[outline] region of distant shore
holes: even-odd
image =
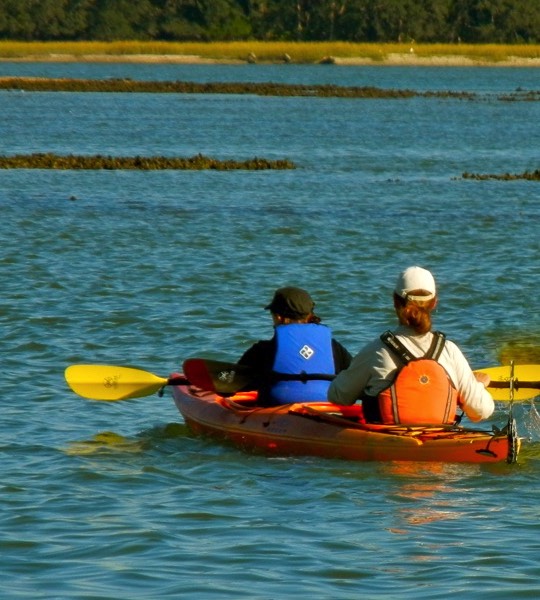
[[[295,61],[286,57],[274,60],[258,59],[253,55],[245,59],[225,58],[214,58],[191,54],[58,54],[40,54],[21,57],[0,57],[0,62],[73,62],[163,64],[230,64],[281,64],[285,63],[294,64]],[[391,53],[382,58],[374,59],[362,56],[352,57],[327,56],[313,64],[327,64],[339,66],[429,66],[452,67],[540,67],[540,58],[509,56],[502,60],[489,60],[481,58],[458,55],[423,56],[411,51],[407,53]]]
[[[384,43],[356,43],[339,41],[325,42],[284,42],[254,40],[211,42],[130,41],[26,42],[0,40],[0,62],[50,62],[172,64],[233,64],[283,64],[355,66],[360,65],[376,66],[529,67],[540,67],[540,44],[427,44],[414,42]]]

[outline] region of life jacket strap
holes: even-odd
[[[441,354],[445,344],[446,338],[445,334],[439,331],[433,332],[433,339],[430,347],[423,357],[417,357],[413,355],[397,337],[389,329],[380,336],[381,341],[406,365],[411,361],[421,358],[430,359],[437,361]]]
[[[424,357],[425,358],[434,360],[438,361],[444,347],[446,340],[445,334],[439,331],[435,331],[433,334],[433,340],[431,345]]]
[[[381,335],[380,338],[383,343],[406,365],[412,360],[416,358],[404,345],[392,332],[388,330]]]

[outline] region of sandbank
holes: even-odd
[[[540,67],[540,57],[532,58],[510,56],[503,60],[491,60],[460,55],[421,56],[412,51],[407,53],[391,53],[380,59],[375,60],[369,57],[350,57],[328,56],[317,62],[339,66],[429,66],[452,67]],[[87,54],[83,55],[67,54],[40,54],[21,57],[0,57],[0,62],[80,62],[113,63],[168,64],[244,64],[248,63],[269,64],[295,63],[293,56],[288,60],[260,60],[252,56],[244,59],[202,57],[198,55],[162,54]]]

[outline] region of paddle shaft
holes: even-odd
[[[184,364],[184,375],[165,378],[135,368],[104,365],[74,365],[66,369],[65,378],[71,389],[80,396],[91,399],[112,401],[149,396],[166,386],[183,385],[191,385],[222,395],[232,395],[240,391],[260,389],[261,383],[271,384],[276,381],[290,381],[331,380],[336,376],[332,374],[309,373],[289,374],[274,372],[265,375],[250,367],[233,363],[200,359],[188,359]],[[514,400],[532,399],[540,393],[540,381],[530,378],[537,374],[538,365],[526,366],[521,374],[523,381],[516,377],[508,378],[504,367],[484,368],[481,372],[493,373],[498,379],[492,379],[488,387],[496,400],[512,401],[503,391],[508,390],[514,395]]]
[[[518,380],[514,380],[513,386],[515,390],[526,389],[536,389],[540,390],[540,381],[526,381],[522,382]],[[491,381],[488,387],[491,388],[502,389],[506,389],[510,388],[510,381]]]
[[[276,372],[261,373],[252,367],[235,363],[194,358],[185,361],[183,365],[183,372],[194,384],[205,389],[213,389],[212,384],[229,386],[228,392],[232,393],[250,386],[258,386],[262,382],[289,381],[334,380],[335,374],[302,373],[296,374],[288,374]],[[510,379],[513,379],[513,390],[524,389],[540,389],[540,381],[529,380],[531,373],[538,374],[540,367],[535,366],[519,367],[515,369],[527,369],[521,374],[521,380],[517,377],[510,377],[509,367],[491,367],[477,370],[476,373],[486,373],[491,379],[488,388],[502,390],[511,388]]]

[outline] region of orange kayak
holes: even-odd
[[[172,387],[175,404],[193,432],[231,443],[243,450],[279,456],[301,455],[361,461],[427,461],[473,463],[515,462],[519,451],[520,441],[516,434],[513,418],[504,430],[478,430],[456,426],[395,426],[368,424],[363,422],[360,406],[347,407],[323,402],[289,404],[276,407],[259,407],[256,403],[256,392],[248,392],[226,397],[185,385]]]

